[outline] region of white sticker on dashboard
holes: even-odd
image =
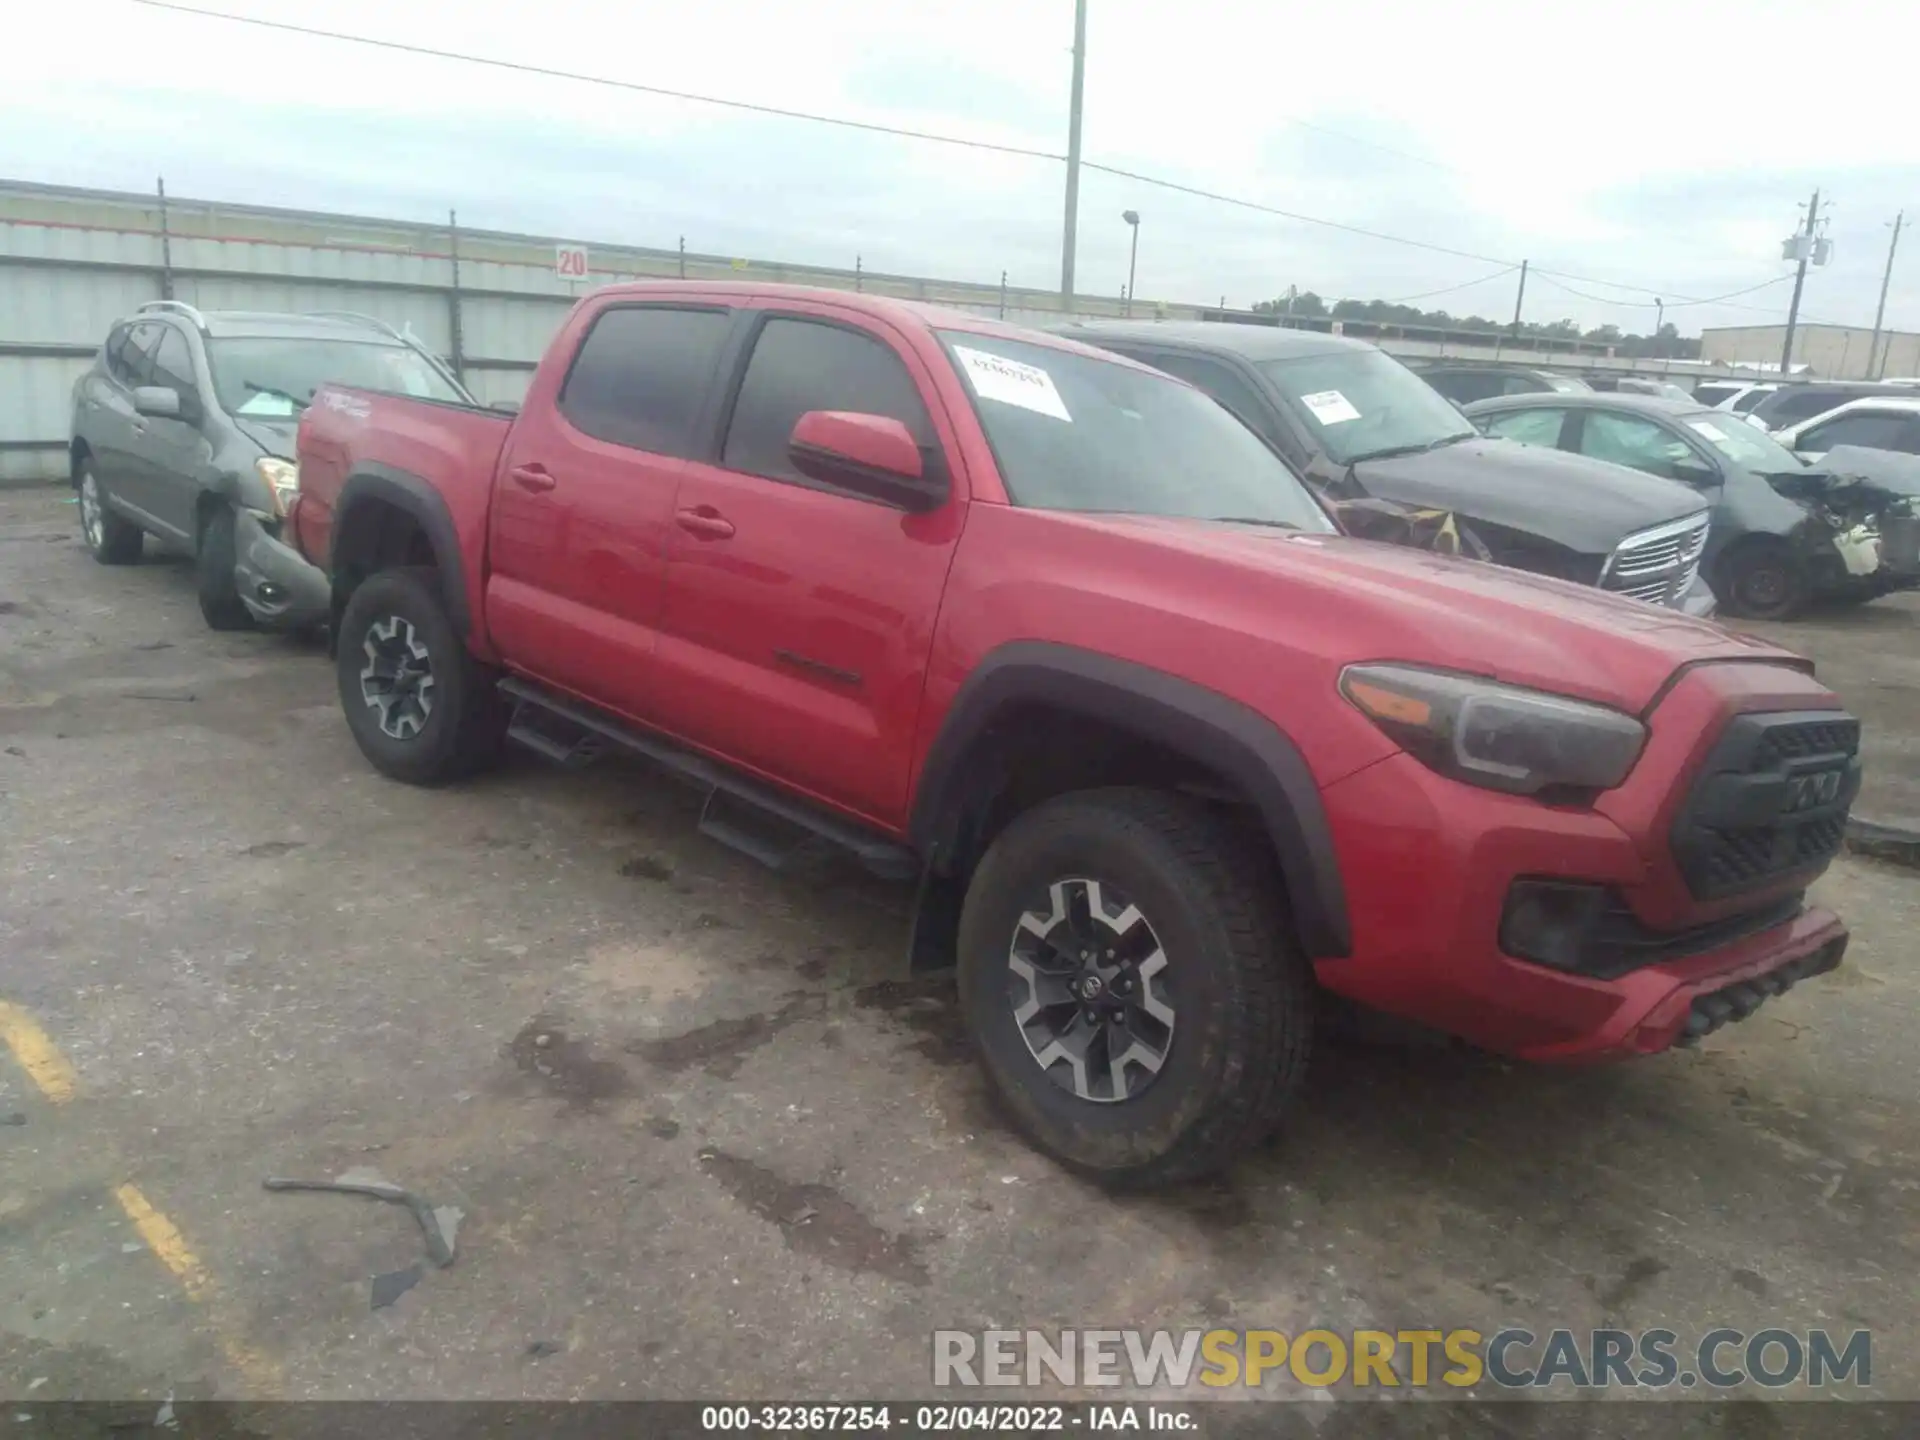
[[[1071,417],[1049,373],[1038,367],[955,344],[954,352],[979,398],[1013,405],[1070,423]]]
[[[1360,413],[1339,390],[1330,390],[1301,396],[1301,403],[1306,406],[1320,424],[1329,425],[1352,421],[1361,418]]]

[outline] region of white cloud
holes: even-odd
[[[1730,292],[1779,274],[1778,243],[1813,184],[1832,193],[1836,264],[1808,282],[1808,314],[1869,323],[1892,211],[1920,208],[1920,134],[1910,124],[1910,44],[1854,45],[1825,67],[1802,64],[1795,37],[1914,33],[1909,0],[1769,4],[1759,0],[1614,0],[1603,10],[1517,0],[1276,6],[1269,0],[1093,0],[1088,49],[1087,158],[1472,253],[1654,288],[1670,300]],[[160,172],[178,194],[433,218],[453,206],[474,224],[703,249],[981,279],[1049,286],[1057,280],[1062,176],[1059,165],[759,117],[567,81],[263,30],[108,0],[74,0],[29,20],[32,64],[15,65],[0,105],[0,142],[21,178],[142,189]],[[1064,150],[1071,0],[975,0],[963,8],[852,0],[625,3],[619,0],[199,0],[217,8],[432,47],[1052,151]],[[1477,279],[1495,266],[1347,235],[1087,172],[1082,184],[1080,288],[1110,294],[1125,280],[1128,234],[1118,211],[1141,210],[1141,294],[1247,304],[1296,284],[1322,293],[1395,298]],[[1527,314],[1647,326],[1651,296],[1541,276]],[[1496,315],[1511,310],[1511,276],[1425,302]],[[1889,300],[1890,319],[1920,327],[1920,249]],[[1674,306],[1682,324],[1764,322],[1749,309]],[[1744,301],[1784,311],[1785,285]]]

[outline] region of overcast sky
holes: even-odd
[[[1656,291],[1681,329],[1782,320],[1791,286],[1779,283],[1725,304],[1683,306],[1785,275],[1778,248],[1815,185],[1832,199],[1833,265],[1809,275],[1805,317],[1870,325],[1894,212],[1920,219],[1920,138],[1912,87],[1920,24],[1913,0],[1611,0],[1605,7],[1544,5],[1537,0],[1361,0],[1281,6],[1270,0],[1090,0],[1084,154],[1093,161],[1486,258],[1466,259],[1267,215],[1092,171],[1082,175],[1078,289],[1117,295],[1127,276],[1126,208],[1140,211],[1139,296],[1248,305],[1296,285],[1327,296],[1400,299],[1461,285],[1417,304],[1507,317],[1517,276],[1492,273],[1531,258],[1526,318],[1651,329]],[[1064,167],[1054,162],[884,137],[154,10],[123,0],[58,0],[8,18],[16,43],[0,105],[0,177],[119,189],[148,189],[159,174],[178,195],[427,220],[457,207],[465,224],[574,238],[833,264],[990,282],[1058,286]],[[1065,151],[1073,0],[980,0],[944,8],[906,0],[188,0],[211,8],[689,91],[1056,152]],[[1908,236],[1888,303],[1889,323],[1920,330],[1920,236]],[[1887,43],[1811,45],[1843,34]]]

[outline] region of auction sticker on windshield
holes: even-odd
[[[1301,396],[1301,401],[1321,425],[1331,425],[1361,419],[1360,413],[1339,390],[1330,390]]]
[[[1071,423],[1071,417],[1049,373],[1042,368],[955,344],[952,351],[962,365],[977,396],[981,399],[1010,404]]]
[[[1737,448],[1731,439],[1710,422],[1689,421],[1687,426],[1701,436],[1718,449],[1737,459],[1738,455]]]

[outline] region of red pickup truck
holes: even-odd
[[[1321,990],[1528,1060],[1571,1061],[1654,1052],[1695,1039],[1841,960],[1846,929],[1802,896],[1835,853],[1859,782],[1858,727],[1802,660],[1758,640],[1588,587],[1346,537],[1286,464],[1220,406],[1179,380],[1068,340],[880,298],[770,286],[663,282],[611,287],[581,301],[551,344],[517,416],[361,390],[323,389],[303,417],[292,534],[331,578],[339,688],[351,731],[372,764],[394,778],[431,785],[481,765],[507,736],[565,763],[614,748],[654,757],[707,790],[706,831],[772,862],[824,839],[878,872],[918,880],[911,964],[957,964],[962,1009],[989,1079],[1035,1143],[1070,1165],[1115,1182],[1163,1183],[1220,1166],[1271,1127],[1301,1080]]]

